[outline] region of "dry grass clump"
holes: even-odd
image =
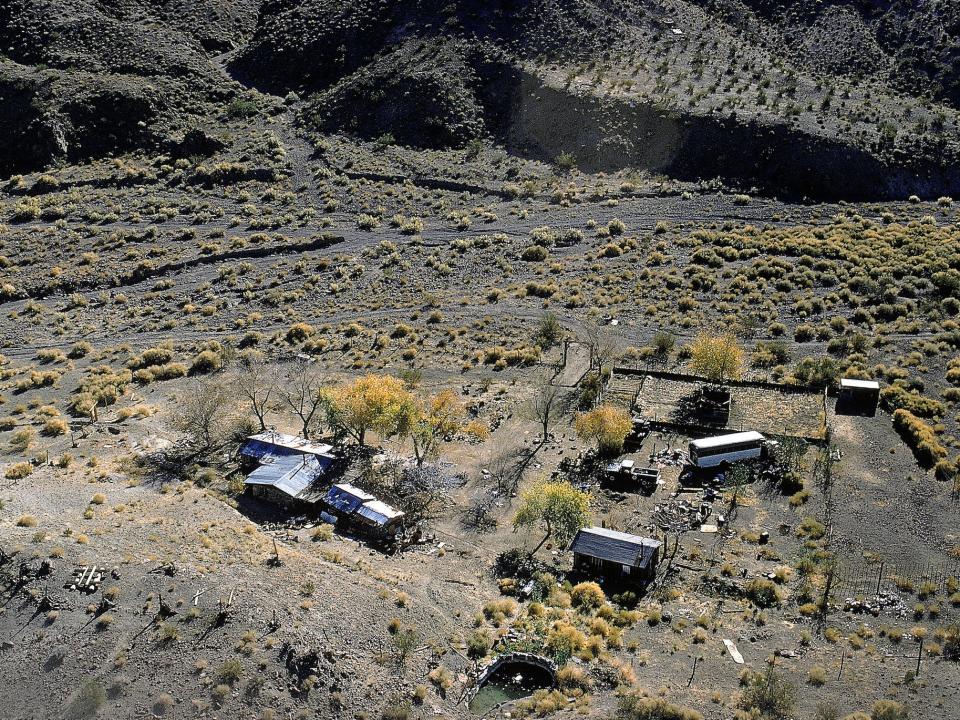
[[[4,474],[7,479],[22,479],[32,474],[33,470],[32,464],[28,462],[20,462],[12,465],[7,468]]]
[[[619,716],[625,720],[703,720],[702,714],[695,710],[674,704],[663,698],[657,697],[649,697],[645,692],[636,692],[621,698],[619,706]]]
[[[69,425],[67,421],[61,418],[48,418],[44,423],[42,433],[47,436],[58,436],[66,434],[69,430]]]
[[[427,678],[441,691],[447,691],[453,686],[453,676],[449,669],[441,665],[431,670]]]
[[[600,586],[595,582],[583,582],[576,585],[571,589],[570,594],[571,600],[574,606],[586,609],[599,607],[605,602],[606,597]]]
[[[327,523],[322,523],[311,530],[310,535],[311,539],[315,541],[329,541],[333,536],[334,526]]]

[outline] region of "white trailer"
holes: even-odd
[[[740,461],[758,459],[766,455],[770,443],[761,433],[754,431],[748,431],[694,440],[689,443],[689,455],[690,463],[696,467],[702,468],[715,467],[725,463],[730,464]]]

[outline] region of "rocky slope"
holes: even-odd
[[[0,8],[0,127],[17,140],[0,157],[0,171],[9,173],[136,148],[164,148],[192,128],[216,128],[240,96],[253,106],[249,123],[256,124],[257,95],[245,87],[287,99],[306,131],[316,134],[344,133],[366,139],[388,138],[416,148],[457,149],[475,140],[491,140],[518,154],[552,162],[561,153],[589,171],[634,167],[690,180],[718,179],[743,188],[803,196],[856,198],[951,194],[960,191],[957,97],[960,62],[956,48],[960,11],[953,4],[862,1],[785,3],[772,0],[494,0],[246,0],[239,3],[129,0],[12,0]]]

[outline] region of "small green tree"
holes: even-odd
[[[578,490],[567,482],[539,482],[523,494],[522,503],[514,518],[514,529],[522,527],[540,527],[545,533],[544,537],[530,553],[535,554],[551,536],[562,545],[569,543],[580,529],[587,525],[590,500],[589,494]]]
[[[557,155],[554,162],[555,166],[559,172],[565,173],[569,172],[576,167],[577,160],[575,156],[571,153],[564,151]]]
[[[419,635],[414,628],[402,628],[391,636],[396,650],[398,664],[403,664],[415,648],[419,640]]]
[[[546,312],[540,318],[534,338],[535,342],[544,350],[554,347],[561,339],[563,335],[563,329],[556,315],[550,312]]]

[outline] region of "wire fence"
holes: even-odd
[[[835,580],[835,594],[852,597],[861,596],[870,596],[881,593],[919,589],[927,583],[938,593],[944,592],[951,578],[960,579],[960,559],[931,563],[894,563],[882,561],[867,562],[845,561],[840,564]]]

